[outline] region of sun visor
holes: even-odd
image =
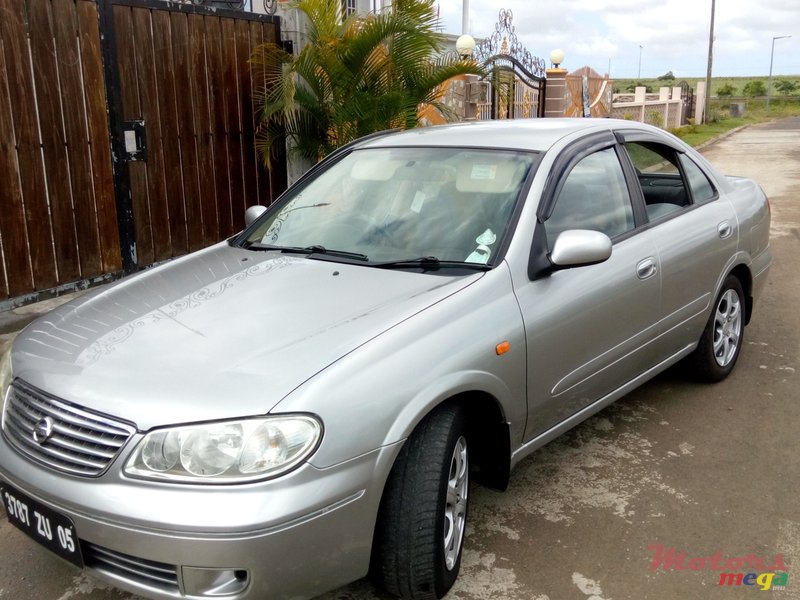
[[[389,152],[376,152],[372,151],[354,162],[350,174],[353,179],[361,181],[387,181],[393,178],[398,168],[403,165],[405,161],[391,159]]]

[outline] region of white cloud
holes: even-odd
[[[701,76],[705,74],[707,59],[711,0],[561,0],[542,3],[525,0],[504,0],[493,6],[484,1],[470,0],[470,33],[476,37],[490,36],[497,22],[500,7],[511,9],[517,36],[534,55],[546,57],[552,48],[561,47],[565,52],[567,69],[589,65],[601,72],[606,70],[608,61],[612,60],[612,75],[619,77],[636,77],[638,70],[639,46],[642,46],[642,77],[655,77],[671,69],[678,77]],[[715,12],[714,75],[767,75],[773,36],[793,35],[775,42],[774,73],[778,75],[800,74],[800,8],[796,0],[716,0]],[[439,0],[440,15],[447,32],[459,33],[461,28],[462,0]]]

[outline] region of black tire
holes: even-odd
[[[695,376],[702,381],[717,382],[726,378],[734,368],[744,342],[746,303],[742,286],[737,276],[728,275],[715,302],[712,311],[697,348],[688,358],[688,364]]]
[[[455,406],[444,406],[431,413],[419,424],[402,449],[392,469],[384,491],[374,542],[371,575],[376,584],[396,596],[417,600],[433,600],[444,596],[456,580],[460,566],[468,505],[469,467],[463,411]],[[453,541],[446,548],[448,526]],[[453,529],[451,517],[457,523]],[[449,487],[453,492],[448,496]]]

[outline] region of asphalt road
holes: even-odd
[[[742,559],[744,572],[767,572],[780,555],[788,574],[785,590],[772,592],[783,600],[800,600],[800,466],[797,429],[800,424],[800,393],[797,388],[800,344],[800,276],[797,269],[800,238],[800,118],[744,129],[705,149],[704,153],[726,173],[752,177],[760,181],[771,200],[773,264],[768,285],[745,336],[746,343],[733,376],[714,386],[688,382],[679,368],[672,369],[534,454],[516,467],[509,490],[502,494],[474,486],[461,577],[447,599],[569,600],[728,599],[747,592],[719,586],[719,572],[711,564]],[[0,517],[0,600],[90,600],[133,599],[61,563],[10,526]],[[372,600],[385,598],[362,581],[323,596],[321,600]],[[685,569],[650,568],[658,546],[664,554],[673,548],[676,560],[683,551]]]

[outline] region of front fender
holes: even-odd
[[[512,425],[511,440],[518,444],[524,430],[526,415],[526,348],[520,313],[511,288],[510,275],[505,267],[498,267],[474,284],[437,303],[358,348],[306,382],[276,406],[272,412],[312,412],[322,419],[324,430],[322,443],[310,461],[317,468],[325,468],[370,451],[405,439],[424,416],[440,403],[456,395],[474,392],[491,395],[499,405],[501,414]],[[507,340],[511,350],[500,356],[496,351],[497,345]]]

